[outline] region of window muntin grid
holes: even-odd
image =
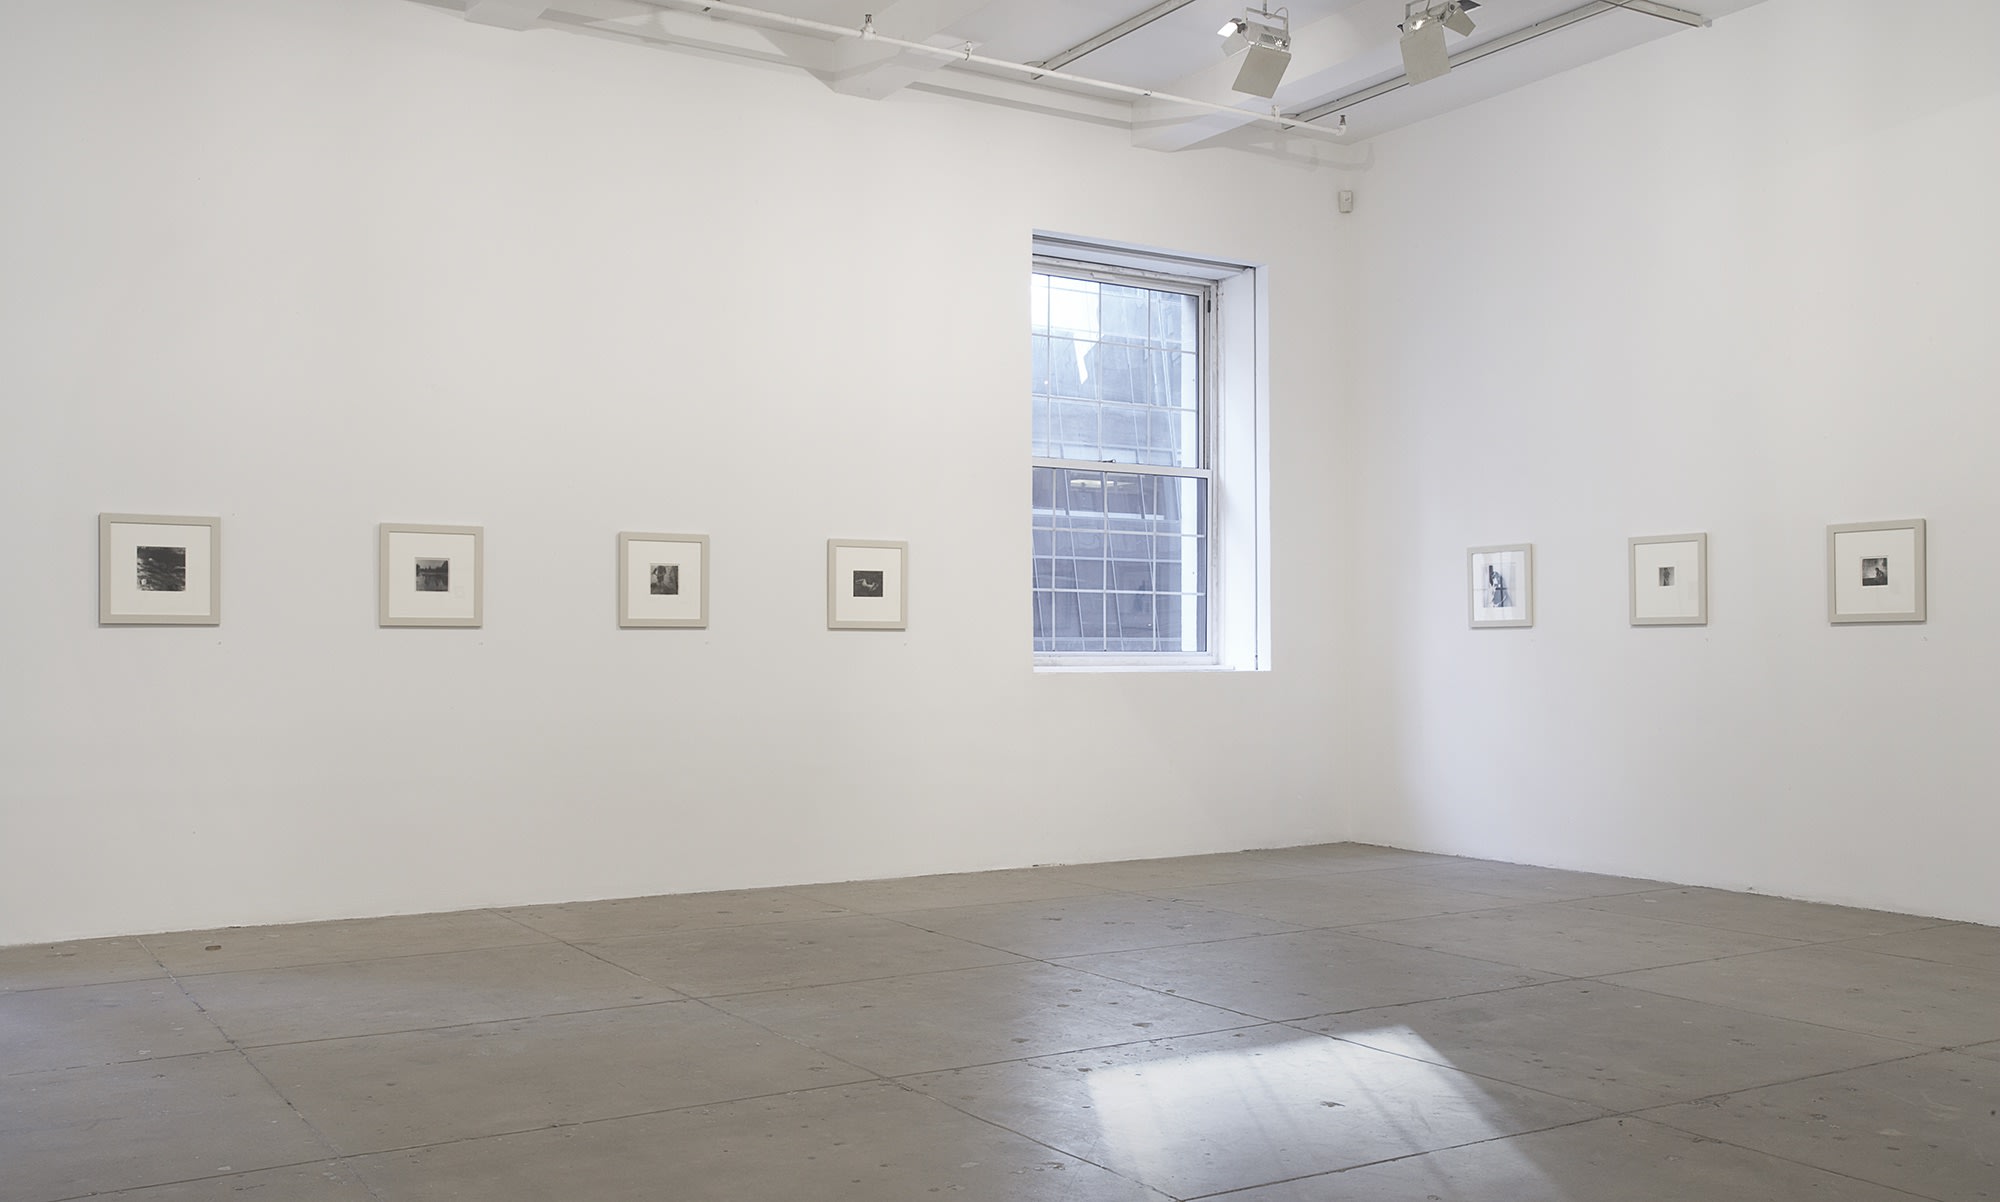
[[[1210,655],[1212,553],[1207,395],[1208,289],[1198,281],[1165,281],[1038,261],[1031,282],[1033,362],[1033,588],[1036,654],[1053,657],[1201,658]]]

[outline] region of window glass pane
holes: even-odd
[[[1100,461],[1123,463],[1141,462],[1141,452],[1150,435],[1146,411],[1128,406],[1104,405],[1098,409],[1099,442],[1093,456]]]
[[[1148,341],[1150,290],[1104,283],[1100,288],[1100,324],[1103,338],[1109,341],[1142,343]]]
[[[1041,651],[1205,653],[1208,544],[1205,529],[1207,484],[1199,478],[1068,468],[1034,468],[1034,521],[1037,531],[1033,586],[1047,601],[1036,605],[1035,649]]]
[[[1099,343],[1087,355],[1087,367],[1096,386],[1097,395],[1106,401],[1134,404],[1148,404],[1152,393],[1148,352],[1145,348],[1111,343]]]
[[[1050,392],[1050,341],[1046,336],[1036,335],[1031,338],[1032,348],[1031,377],[1031,390],[1034,395],[1045,396]]]
[[[1051,403],[1051,426],[1050,457],[1101,460],[1098,452],[1101,442],[1098,425],[1099,407],[1091,403],[1059,400]]]
[[[1092,594],[1077,593],[1069,595],[1074,597],[1079,620],[1080,632],[1087,645],[1093,640],[1101,643],[1105,633],[1104,595],[1100,593]]]
[[[1052,409],[1051,423],[1036,427],[1034,453],[1040,457],[1201,467],[1198,427],[1199,404],[1198,301],[1195,297],[1152,289],[1037,273],[1033,278],[1047,302],[1034,312],[1047,323],[1032,330],[1034,395],[1101,403],[1095,425]],[[1149,414],[1165,410],[1173,418],[1154,424]]]
[[[1098,295],[1100,286],[1094,281],[1051,276],[1045,278],[1049,283],[1049,324],[1052,330],[1072,331],[1093,340],[1099,336]]]
[[[1196,405],[1198,398],[1194,388],[1195,380],[1190,378],[1188,366],[1199,361],[1194,353],[1170,350],[1149,351],[1149,402],[1166,407],[1187,407]]]
[[[1191,411],[1199,407],[1200,385],[1199,356],[1193,353],[1181,353],[1176,358],[1179,380],[1172,404]]]
[[[1147,561],[1113,560],[1109,565],[1111,572],[1111,588],[1116,591],[1149,593],[1154,591],[1154,565]]]
[[[1046,340],[1046,371],[1047,391],[1051,396],[1095,398],[1095,388],[1085,376],[1084,356],[1096,345],[1091,342],[1081,342],[1057,332]]]
[[[1132,282],[1077,278],[1038,270],[1031,281],[1032,433],[1035,456],[1067,464],[1033,469],[1034,649],[1046,653],[1206,653],[1209,488],[1202,477],[1101,469],[1099,464],[1136,464],[1159,468],[1202,469],[1202,306],[1198,295]]]
[[[1104,502],[1104,474],[1100,472],[1065,470],[1060,473],[1061,486],[1055,498],[1057,524],[1068,524],[1101,527]]]
[[[1052,409],[1048,398],[1038,396],[1033,399],[1032,422],[1032,454],[1043,457],[1054,457],[1051,449],[1054,441]]]
[[[1159,291],[1150,293],[1151,309],[1151,341],[1160,346],[1192,350],[1197,347],[1199,299],[1190,295]]]

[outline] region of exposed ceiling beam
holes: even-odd
[[[1293,29],[1292,61],[1274,99],[1275,108],[1304,103],[1351,85],[1351,81],[1400,70],[1400,55],[1392,35],[1405,14],[1402,0],[1361,0],[1310,25]],[[1135,106],[1134,143],[1158,151],[1185,149],[1239,129],[1256,120],[1256,112],[1238,109],[1234,112],[1197,111],[1163,102],[1142,101]],[[1216,62],[1159,90],[1234,107],[1247,99],[1231,88],[1240,67],[1239,56],[1224,57],[1218,49]]]
[[[924,54],[885,45],[877,40],[842,40],[833,45],[827,68],[815,72],[833,91],[875,99],[883,98],[940,69],[950,60],[938,54]],[[919,42],[942,49],[971,48],[964,38],[947,35],[944,30],[991,5],[993,0],[893,0],[862,19],[871,19],[877,32],[898,39]]]
[[[715,20],[684,11],[664,9],[640,0],[559,0],[531,5],[540,10],[538,18],[527,25],[505,24],[489,19],[494,12],[473,12],[494,0],[413,0],[426,6],[463,14],[468,19],[505,28],[552,27],[644,44],[663,45],[738,59],[798,66],[798,47],[781,46],[767,32],[745,24]]]
[[[1375,97],[1409,86],[1394,33],[1404,15],[1403,0],[1365,0],[1294,33],[1292,63],[1276,99],[1285,118],[1305,124],[1342,112]],[[1450,56],[1453,66],[1487,56],[1603,14],[1625,11],[1697,28],[1709,25],[1708,17],[1657,0],[1595,0],[1518,30],[1485,39]],[[1136,107],[1135,143],[1151,149],[1178,150],[1207,142],[1236,128],[1228,113],[1199,112],[1143,102]],[[1164,90],[1204,99],[1229,98],[1236,65],[1233,59],[1183,78]],[[1357,89],[1356,84],[1372,78],[1380,81]],[[1332,93],[1335,100],[1318,99]]]
[[[540,20],[549,5],[541,0],[467,0],[464,11],[467,21],[518,31],[529,29]]]
[[[1035,64],[1055,71],[1086,55],[1143,28],[1158,19],[1186,7],[1196,0],[1165,0],[1138,14]]]
[[[1596,16],[1622,10],[1658,17],[1696,28],[1707,28],[1711,22],[1703,16],[1650,0],[1596,0],[1590,3],[1469,47],[1449,56],[1449,63],[1453,68],[1538,38]],[[1303,109],[1291,115],[1304,123],[1337,113],[1374,98],[1410,85],[1407,75],[1400,74],[1394,78]]]
[[[1180,107],[1229,113],[1235,126],[1247,123],[1268,124],[1308,137],[1333,138],[1339,136],[1332,130],[1297,123],[1276,114],[1244,110],[1230,104],[1162,93],[1156,90],[1067,72],[1050,71],[1019,62],[976,54],[970,45],[940,47],[883,34],[869,22],[857,29],[738,4],[730,0],[647,0],[651,3],[687,8],[789,30],[800,30],[814,37],[878,41],[899,50],[934,56],[946,65],[960,65],[1027,75],[1039,79],[1045,78],[1115,95],[1157,100]]]

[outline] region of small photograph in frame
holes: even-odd
[[[177,625],[220,625],[219,518],[99,513],[99,625],[130,624]]]
[[[1470,548],[1467,553],[1470,624],[1473,629],[1533,626],[1534,589],[1532,543]]]
[[[863,629],[900,630],[906,628],[908,542],[829,539],[828,545],[828,629]]]
[[[618,623],[625,628],[698,628],[708,626],[709,537],[705,535],[629,532],[618,534],[619,590]]]
[[[1828,526],[1828,617],[1832,624],[1926,622],[1926,522],[1923,518],[1895,521],[1846,524]]]
[[[1637,537],[1627,540],[1630,572],[1630,624],[1634,626],[1677,625],[1707,625],[1706,553],[1708,537],[1703,533]]]
[[[382,627],[479,627],[483,617],[483,527],[384,523],[378,527],[379,563],[378,625]]]

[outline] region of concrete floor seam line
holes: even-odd
[[[674,998],[577,1009],[501,1016],[462,1022],[442,1023],[430,1026],[399,1028],[387,1030],[350,1032],[299,1039],[243,1044],[238,1050],[250,1052],[359,1039],[367,1039],[451,1031],[509,1023],[533,1022],[544,1019],[643,1009],[656,1006],[686,1005],[701,1000],[692,998]]]
[[[1914,1199],[1922,1199],[1926,1202],[1964,1202],[1964,1200],[1919,1193],[1903,1187],[1842,1171],[1824,1164],[1818,1164],[1730,1139],[1694,1131],[1637,1113],[1618,1116],[1645,1123],[1700,1140],[1720,1144],[1789,1164],[1809,1169]]]
[[[137,1188],[149,1190],[169,1188],[209,1181],[220,1180],[242,1175],[234,1171],[222,1173],[212,1173],[166,1181],[156,1182]],[[254,1171],[269,1172],[308,1167],[350,1159],[342,1157],[309,1158],[308,1159],[284,1164],[267,1166]],[[105,1197],[105,1191],[96,1191],[80,1194],[69,1194],[39,1200],[35,1202],[82,1202],[86,1199]],[[112,1192],[127,1192],[122,1189]]]
[[[805,984],[787,984],[741,991],[706,994],[686,994],[687,1000],[710,1001],[754,997],[767,994],[791,992],[802,990],[871,984],[890,981],[1027,966],[1047,963],[1012,953],[1005,954],[1016,955],[1016,961],[981,965],[890,973],[882,976],[821,981]],[[678,987],[650,978],[642,978],[653,984],[679,991]]]
[[[578,945],[567,940],[557,939],[556,942],[581,954],[605,964],[638,980],[683,994],[684,998],[692,996],[662,982],[654,980],[635,970],[599,954],[587,947]]]
[[[1299,1024],[1363,1011],[1378,1010],[1387,1011],[1521,991],[1574,982],[1589,979],[1557,976],[1550,979],[1474,990],[1463,993],[1419,998],[1408,1001],[1356,1007],[1276,1020],[1272,1021],[1295,1027]]]
[[[881,1081],[899,1085],[911,1078],[1028,1063],[1058,1057],[1113,1051],[1176,1040],[1192,1039],[1205,1036],[1236,1033],[1283,1025],[1269,1020],[1258,1020],[1249,1024],[1198,1030],[1164,1036],[1148,1036],[1144,1038],[1113,1043],[1064,1048],[1004,1059],[919,1069],[893,1076],[876,1074]]]
[[[1905,935],[1948,927],[1969,925],[1951,920],[1939,920],[1925,925],[1898,928],[1893,931],[1877,931],[1859,935],[1847,935],[1826,939],[1797,939],[1799,946],[1819,946],[1849,943],[1875,939],[1887,934]],[[1629,916],[1645,918],[1650,921],[1689,927],[1700,930],[1774,938],[1794,938],[1725,924],[1648,914]],[[1615,915],[1625,915],[1623,910],[1601,910],[1589,903],[1603,898],[1578,899],[1578,904],[1597,912]],[[1922,957],[1911,956],[1906,958],[1923,960]],[[1901,953],[1885,952],[1881,954],[1897,955]],[[1818,904],[1801,902],[1802,906]],[[1928,963],[1942,963],[1939,961],[1924,961]],[[1637,896],[1622,894],[1614,896]]]
[[[0,1072],[0,1081],[24,1080],[38,1076],[49,1076],[93,1069],[142,1064],[161,1064],[219,1054],[223,1052],[246,1050],[240,1048],[224,1047],[172,1053],[139,1055],[127,1059],[86,1062],[64,1065],[53,1065],[21,1070]]]
[[[1962,968],[1966,966],[1950,960],[1931,958],[1893,950],[1870,947],[1855,947],[1854,951],[1932,966]],[[1967,927],[1975,924],[1949,923],[1934,927],[1914,928],[1890,933],[1900,936],[1910,935],[1952,927]],[[1844,943],[1859,943],[1879,936],[1858,936],[1851,939],[1831,942]]]
[[[874,1081],[839,1082],[655,1108],[546,1123],[358,1152],[345,1152],[300,1163],[315,1164],[325,1161],[354,1161],[516,1137],[547,1131],[582,1129],[605,1124],[780,1098],[796,1097],[843,1089],[886,1087],[907,1088],[892,1080],[877,1076]],[[223,1177],[240,1175],[232,1173]]]
[[[1242,918],[1253,918],[1257,921],[1282,925],[1289,929],[1248,935],[1232,935],[1127,947],[1119,947],[1071,953],[1058,957],[1040,957],[943,931],[925,927],[888,915],[880,916],[912,926],[917,930],[1015,956],[1034,962],[1054,965],[1060,960],[1097,955],[1161,950],[1183,947],[1196,947],[1211,944],[1307,933],[1314,929],[1263,916],[1211,909],[1204,912]]]
[[[1854,1064],[1779,1080],[1760,1083],[1673,1102],[1658,1103],[1617,1112],[1617,1117],[1635,1118],[1679,1130],[1683,1130],[1661,1119],[1651,1117],[1651,1112],[1717,1101],[1770,1089],[1776,1089],[1811,1081],[1924,1058],[1947,1049],[1917,1051],[1910,1054]]]
[[[318,968],[332,968],[459,955],[477,952],[511,950],[560,942],[550,937],[534,942],[453,948],[447,951],[414,952],[290,963],[265,967],[219,968],[195,971],[183,970],[173,976],[177,979],[203,979],[222,976],[264,972],[282,972]]]
[[[1157,1193],[1175,1202],[1180,1202],[1158,1188],[1080,1153],[1057,1145],[962,1107],[938,1095],[927,1093],[900,1081],[895,1081],[899,1088],[944,1107],[982,1124],[1007,1133],[1062,1156],[1096,1168],[1140,1187]],[[914,1076],[929,1074],[910,1074]]]
[[[1188,1002],[1248,1018],[1261,1025],[1279,1023],[1287,1020],[1257,1014],[1217,1002],[1208,1001],[1170,990],[1159,989],[1142,983],[1127,980],[1077,965],[1048,961],[1043,961],[1046,966],[1070,971],[1179,1001]]]
[[[1288,1183],[1338,1177],[1346,1173],[1488,1144],[1502,1143],[1525,1137],[1603,1121],[1617,1115],[1596,1115],[1537,1128],[1465,1141],[1461,1143],[1416,1151],[1345,1166],[1324,1172],[1303,1174],[1294,1177],[1184,1198],[1179,1202],[1208,1202]]]
[[[1637,968],[1623,968],[1599,974],[1564,974],[1518,962],[1473,955],[1467,952],[1430,947],[1422,944],[1404,942],[1350,928],[1340,932],[1351,937],[1366,939],[1392,946],[1428,951],[1437,954],[1454,956],[1522,971],[1542,972],[1572,980],[1605,980],[1615,976],[1778,953],[1795,951],[1813,945],[1800,941],[1787,941],[1782,946],[1756,949],[1658,964],[1650,964]],[[1419,918],[1398,921],[1424,921]],[[1775,936],[1760,936],[1764,938],[1784,938]],[[1362,926],[1389,924],[1356,924]]]
[[[852,1062],[806,1043],[802,1040],[781,1033],[764,1024],[740,1015],[736,1015],[714,1004],[714,998],[721,995],[704,996],[686,995],[683,1001],[700,1006],[707,1010],[747,1024],[767,1033],[772,1037],[836,1061],[879,1080],[884,1079],[880,1073],[861,1065]],[[559,938],[557,942],[587,956],[603,960],[589,949]],[[675,987],[640,976],[640,979],[667,989]],[[675,999],[667,1002],[644,1003],[640,1005],[653,1005],[680,1004]],[[604,1009],[635,1009],[640,1007],[609,1007]],[[612,965],[628,972],[633,971],[614,964]],[[584,1011],[576,1013],[587,1013],[591,1011]]]
[[[551,933],[542,930],[516,915],[501,909],[489,907],[478,912],[494,916],[515,924],[524,930],[548,938],[556,938]]]
[[[893,1079],[877,1071],[807,1042],[802,1038],[786,1034],[747,1016],[735,1014],[714,1004],[710,998],[691,999],[692,1004],[698,1005],[711,1012],[736,1022],[742,1023],[763,1032],[772,1038],[843,1065],[876,1081],[889,1081]]]
[[[318,1143],[332,1153],[332,1159],[340,1159],[342,1154],[336,1141],[300,1109],[293,1098],[277,1085],[249,1053],[246,1049],[236,1043],[217,1022],[217,1028],[249,1070],[273,1093],[298,1120]]]
[[[168,968],[163,959],[147,941],[147,936],[133,936],[134,941],[152,959],[162,972],[171,977],[173,976],[172,970]]]
[[[1590,978],[1572,978],[1575,980],[1608,985],[1619,989],[1648,994],[1675,1002],[1693,1002],[1756,1018],[1775,1019],[1848,1035],[1859,1035],[1908,1046],[1919,1055],[1951,1050],[1946,1047],[1854,1027],[1844,1027],[1790,1014],[1780,1014],[1750,1009],[1736,1003],[1705,998],[1690,998],[1646,988],[1642,985],[1613,980],[1623,973]],[[1966,1046],[1983,1046],[1978,1043]]]
[[[1539,1086],[1515,1081],[1489,1073],[1474,1071],[1442,1060],[1432,1060],[1405,1052],[1381,1047],[1325,1032],[1307,1032],[1320,1037],[1367,1051],[1393,1056],[1413,1063],[1422,1064],[1460,1074],[1477,1080],[1489,1082],[1595,1108],[1603,1112],[1580,1121],[1595,1121],[1628,1113],[1608,1108],[1590,1100]]]
[[[338,1149],[329,1136],[300,1111],[293,1099],[286,1095],[253,1060],[246,1049],[199,1000],[189,991],[185,982],[162,962],[161,967],[184,997],[211,1025],[230,1051],[282,1102],[290,1113],[297,1118],[315,1141],[338,1157]],[[149,955],[155,954],[142,940],[141,946],[146,947]]]

